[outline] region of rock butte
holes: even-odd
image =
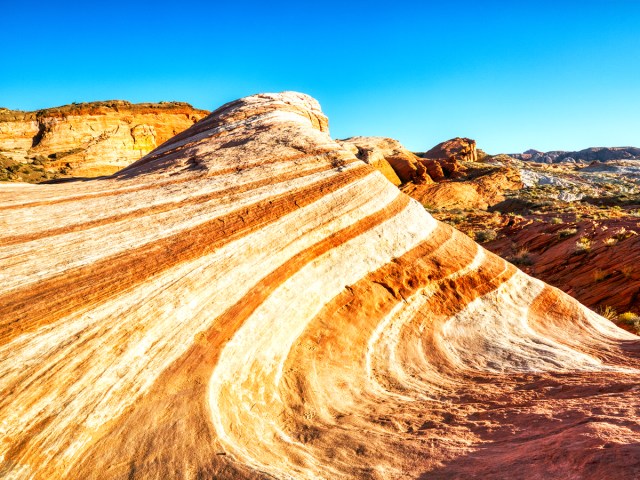
[[[0,417],[0,476],[7,478],[360,478],[583,478],[638,478],[640,473],[639,339],[590,311],[564,293],[530,277],[447,225],[438,222],[373,168],[329,138],[327,120],[316,101],[299,93],[253,95],[226,105],[111,178],[54,185],[5,184],[1,186]]]

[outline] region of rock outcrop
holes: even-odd
[[[476,141],[468,138],[455,137],[457,138],[448,140],[437,145],[428,151],[418,155],[424,158],[438,160],[445,160],[451,162],[456,162],[465,161],[474,162],[478,161],[478,158],[476,146]]]
[[[418,183],[431,183],[431,179],[415,154],[409,151],[397,140],[383,137],[353,137],[338,142],[345,148],[362,160],[381,171],[395,185],[411,182]]]
[[[505,192],[519,189],[523,186],[518,170],[507,167],[484,168],[478,173],[465,167],[464,173],[456,177],[458,181],[441,181],[429,184],[416,184],[410,183],[402,187],[402,191],[429,208],[464,209],[485,209],[505,201]]]
[[[640,476],[640,427],[637,422],[640,344],[638,338],[621,330],[560,291],[530,277],[447,225],[438,222],[382,175],[329,137],[326,118],[312,98],[291,92],[257,95],[229,103],[111,178],[51,185],[0,184],[0,472],[3,477],[56,479],[127,478],[372,478],[534,478],[631,479]]]
[[[134,104],[124,101],[108,101],[76,104],[30,112],[15,111],[0,109],[0,158],[4,157],[7,167],[16,167],[13,172],[18,180],[27,181],[45,180],[51,177],[109,175],[125,167],[200,120],[210,112],[196,109],[185,103],[169,102],[154,104]]]

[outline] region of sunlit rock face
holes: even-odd
[[[404,195],[378,171],[329,138],[327,120],[316,101],[302,94],[290,93],[255,95],[226,105],[111,178],[54,185],[5,184],[0,186],[0,476],[7,478],[65,479],[176,478],[386,479],[403,478],[569,478],[637,478],[640,471],[638,338],[613,326],[560,291],[526,275],[455,230],[434,220],[417,202]]]
[[[166,102],[154,104],[134,104],[118,100],[112,101],[75,104],[32,112],[15,111],[0,109],[0,155],[9,161],[27,165],[26,169],[42,170],[60,176],[95,176],[112,174],[144,156],[159,145],[188,128],[210,113],[179,102]],[[43,179],[32,175],[17,180]]]

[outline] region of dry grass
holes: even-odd
[[[597,314],[598,313],[603,317],[613,321],[617,319],[618,315],[616,309],[612,307],[607,305],[608,306],[601,307],[597,310]]]

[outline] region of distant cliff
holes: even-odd
[[[189,127],[209,113],[182,102],[168,102],[133,104],[127,101],[116,100],[110,101],[75,104],[30,112],[8,110],[0,108],[0,179],[35,182],[65,176],[96,176],[112,174],[145,155],[167,140]]]

